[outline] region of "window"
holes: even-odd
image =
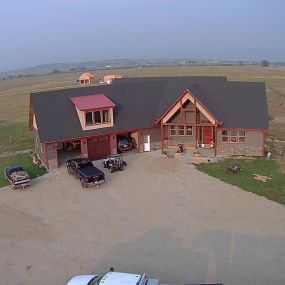
[[[239,131],[239,138],[238,139],[239,143],[245,143],[245,131]]]
[[[101,118],[101,111],[95,111],[94,114],[94,123],[97,124],[101,124],[102,123]]]
[[[229,142],[229,132],[227,131],[222,131],[222,142]]]
[[[177,130],[176,126],[172,125],[171,124],[170,131],[170,136],[177,136]]]
[[[103,119],[103,123],[109,123],[110,121],[109,114],[109,110],[103,110],[102,113],[103,117],[102,115]]]
[[[226,143],[230,142],[231,143],[245,143],[245,131],[241,131],[233,130],[229,131],[223,130],[222,133],[222,142]]]
[[[192,136],[193,134],[193,130],[192,126],[186,126],[182,125],[178,126],[174,125],[171,125],[170,128],[170,136]]]
[[[233,143],[237,143],[238,141],[238,131],[230,131],[230,142]]]
[[[186,130],[186,134],[184,135],[188,136],[192,136],[193,135],[193,131],[192,126],[185,126]]]
[[[111,122],[110,117],[110,111],[108,110],[101,110],[97,111],[91,112],[86,112],[85,115],[85,123],[86,125],[103,124],[109,123]]]
[[[86,125],[92,125],[93,124],[92,113],[93,112],[86,112],[85,117],[86,121]]]
[[[184,126],[178,126],[178,136],[184,136],[185,135],[184,132]]]

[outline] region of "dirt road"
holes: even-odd
[[[67,280],[74,275],[79,274],[104,272],[114,265],[116,270],[130,272],[147,272],[149,276],[160,279],[162,283],[188,284],[192,283],[219,282],[226,284],[285,284],[285,207],[217,180],[197,171],[183,159],[166,159],[139,154],[127,156],[128,166],[125,171],[107,175],[108,182],[98,188],[82,189],[78,181],[67,175],[64,168],[35,183],[28,191],[13,191],[8,187],[0,189],[0,285],[29,285],[33,284],[50,285],[66,284]]]

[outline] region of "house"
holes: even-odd
[[[225,156],[235,155],[262,156],[264,152],[264,143],[265,133],[268,129],[268,116],[265,83],[228,81],[226,77],[214,76],[192,76],[188,77],[127,78],[115,79],[111,85],[103,85],[33,93],[30,96],[30,127],[33,131],[36,152],[48,170],[56,168],[70,156],[75,155],[92,159],[98,159],[117,152],[117,136],[122,134],[131,138],[135,143],[138,152],[160,149],[162,151],[172,148],[176,149],[181,142],[186,149],[207,148],[213,151],[214,155]]]
[[[84,72],[86,73],[82,73],[79,77],[78,82],[83,85],[88,84],[96,83],[94,81],[95,78],[94,75],[89,72]]]
[[[103,79],[104,83],[110,84],[112,83],[114,79],[125,78],[127,77],[124,75],[116,74],[118,75],[105,75]]]

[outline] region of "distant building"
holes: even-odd
[[[114,79],[119,78],[124,78],[128,76],[118,74],[116,75],[105,75],[104,78],[104,83],[111,84]]]
[[[90,84],[95,83],[94,80],[95,76],[94,78],[94,75],[88,72],[84,72],[86,73],[81,74],[79,78],[78,82],[83,85],[86,84]]]

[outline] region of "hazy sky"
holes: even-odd
[[[0,47],[0,71],[22,68],[44,63],[61,62],[90,61],[103,59],[124,58],[209,58],[240,60],[259,60],[266,59],[274,61],[285,61],[285,0],[279,0],[107,0],[101,1],[89,0],[0,0],[0,24],[1,28]]]

